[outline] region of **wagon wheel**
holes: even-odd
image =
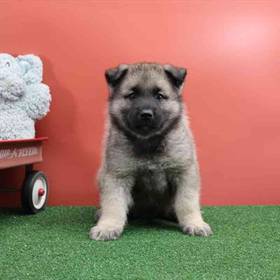
[[[22,205],[25,212],[30,214],[34,214],[42,210],[46,207],[48,192],[48,184],[47,179],[43,172],[39,171],[34,171],[27,173],[27,174],[25,178],[22,190]]]

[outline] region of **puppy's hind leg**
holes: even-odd
[[[100,187],[101,193],[101,214],[96,226],[92,227],[89,234],[90,238],[96,240],[113,240],[118,238],[121,234],[126,223],[128,209],[132,202],[130,191],[133,182],[132,178],[128,177],[123,178],[119,178],[113,175],[107,174],[102,178]]]
[[[101,216],[101,208],[100,208],[96,209],[96,210],[94,214],[94,222],[96,222],[96,224],[99,220]]]

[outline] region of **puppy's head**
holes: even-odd
[[[164,65],[148,63],[140,63],[138,64],[125,65],[123,64],[115,68],[109,69],[104,73],[109,87],[110,97],[110,101],[109,110],[112,121],[116,126],[130,136],[140,139],[148,139],[153,136],[162,134],[177,122],[181,115],[181,94],[182,88],[187,71],[183,68],[175,67],[171,65]]]

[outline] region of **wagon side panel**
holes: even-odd
[[[8,168],[23,165],[40,162],[43,160],[42,155],[42,142],[35,141],[33,142],[22,142],[0,143],[0,169]]]

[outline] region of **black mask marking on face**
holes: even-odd
[[[164,142],[165,138],[168,134],[170,132],[176,127],[181,119],[181,114],[180,114],[171,120],[170,120],[169,124],[160,134],[152,135],[151,137],[144,139],[131,132],[131,131],[121,124],[119,119],[111,114],[111,119],[112,123],[118,130],[122,132],[133,145],[133,149],[136,155],[140,157],[144,157],[148,155],[155,155],[164,152],[165,146]]]

